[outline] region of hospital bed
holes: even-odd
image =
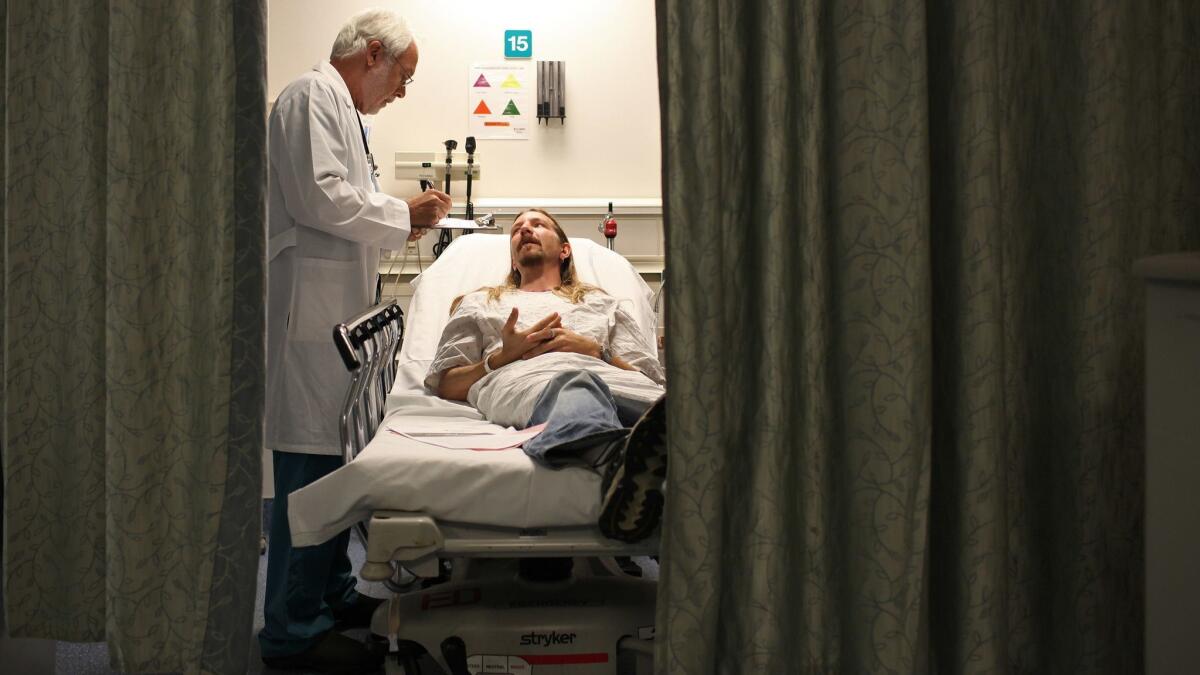
[[[477,234],[458,238],[431,267],[416,278],[406,327],[395,303],[381,305],[334,328],[335,344],[353,376],[340,422],[346,465],[328,476],[290,495],[288,510],[293,546],[317,544],[352,526],[359,527],[367,546],[361,578],[383,582],[394,593],[373,618],[372,633],[389,646],[388,673],[508,673],[523,675],[651,672],[656,582],[625,575],[612,557],[655,554],[658,536],[632,545],[608,539],[597,530],[601,484],[598,474],[582,468],[549,469],[532,462],[520,448],[484,451],[444,447],[469,445],[505,430],[486,421],[474,408],[427,394],[422,384],[455,297],[501,281],[509,270],[508,236]],[[650,290],[625,258],[588,240],[571,241],[578,276],[624,301],[652,343],[657,327]],[[445,561],[452,561],[449,580],[444,579]]]

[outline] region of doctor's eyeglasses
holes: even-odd
[[[404,68],[397,63],[394,63],[394,67],[401,70],[402,77],[400,82],[399,87],[406,87],[410,85],[414,80],[413,73],[407,72],[401,68]]]

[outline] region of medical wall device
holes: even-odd
[[[457,148],[457,141],[453,139],[449,139],[444,142],[446,153],[444,175],[444,193],[450,194],[453,175],[453,150]],[[438,240],[433,247],[433,251],[435,258],[440,256],[452,240],[453,236],[451,230],[442,230],[439,234]]]
[[[397,151],[394,155],[394,177],[398,180],[428,180],[435,185],[444,179],[445,162],[444,150],[440,151]],[[481,162],[479,153],[473,153],[470,164],[466,161],[452,158],[451,173],[453,179],[466,179],[469,170],[472,180],[481,180]]]
[[[550,119],[558,118],[561,125],[565,120],[565,61],[537,61],[537,116],[539,123],[544,119],[548,124]]]
[[[605,217],[601,221],[596,229],[605,236],[607,246],[609,250],[615,250],[615,239],[617,235],[617,222],[614,216],[612,202],[608,202],[608,211]]]
[[[472,200],[472,181],[471,168],[474,164],[474,156],[476,149],[476,140],[474,136],[467,136],[465,144],[465,149],[467,153],[466,192],[465,220],[474,220],[474,206]]]

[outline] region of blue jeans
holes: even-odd
[[[547,426],[540,434],[524,445],[524,451],[537,462],[555,468],[571,465],[596,466],[606,460],[608,452],[625,439],[630,428],[651,404],[645,402],[615,397],[601,377],[589,371],[573,371],[561,372],[552,379],[540,396],[526,426],[533,426],[545,422]]]
[[[265,626],[259,635],[262,657],[288,656],[305,651],[334,626],[333,611],[351,603],[357,598],[356,585],[347,551],[350,533],[348,529],[320,545],[292,548],[287,513],[288,495],[343,466],[343,459],[339,456],[277,452],[273,453],[275,495],[273,499],[264,608]]]

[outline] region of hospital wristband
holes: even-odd
[[[500,350],[494,350],[484,355],[483,362],[483,368],[485,374],[490,374],[494,370],[490,364],[490,358],[496,354]]]

